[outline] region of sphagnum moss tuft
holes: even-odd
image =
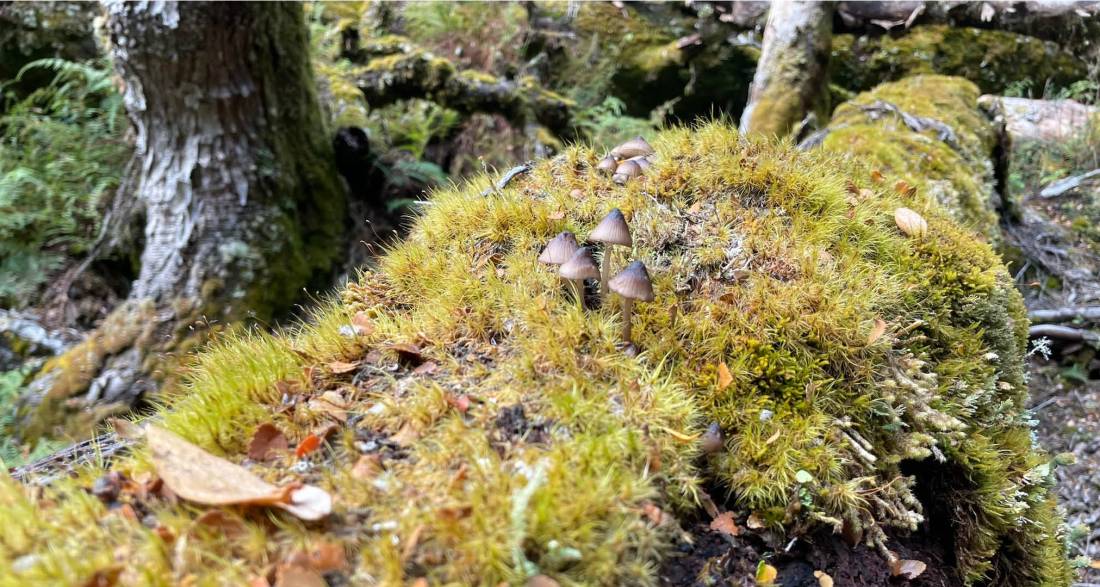
[[[1061,585],[1068,579],[1044,458],[1032,446],[1026,421],[1021,356],[1027,333],[1022,304],[998,258],[932,203],[871,182],[865,171],[824,151],[803,154],[791,146],[742,138],[727,124],[668,130],[652,138],[658,157],[649,172],[621,187],[595,171],[599,155],[583,147],[570,148],[489,197],[479,195],[486,178],[435,195],[409,236],[298,333],[233,339],[207,352],[195,366],[189,391],[160,411],[164,426],[222,456],[241,461],[251,429],[271,420],[295,443],[332,416],[314,404],[324,391],[348,404],[349,416],[324,449],[293,469],[284,460],[250,466],[270,481],[300,478],[336,495],[336,514],[323,526],[309,526],[286,517],[236,511],[246,530],[231,537],[200,530],[198,508],[151,497],[137,505],[166,532],[113,513],[85,492],[99,472],[95,466],[40,493],[0,480],[0,583],[80,583],[124,557],[124,578],[136,583],[241,584],[318,539],[338,539],[348,548],[351,584],[399,584],[423,575],[433,583],[517,584],[540,572],[568,585],[654,585],[657,562],[667,551],[673,529],[642,516],[647,502],[675,512],[697,508],[704,482],[717,482],[735,512],[754,513],[775,531],[822,524],[886,550],[890,534],[916,527],[926,512],[957,512],[952,529],[959,574],[972,584],[988,578],[1005,585]],[[635,257],[649,267],[655,301],[637,307],[635,335],[642,353],[631,358],[617,347],[622,318],[611,306],[582,310],[560,293],[557,276],[537,262],[542,245],[562,230],[587,235],[611,207],[630,217]],[[920,239],[903,235],[892,217],[899,206],[914,209],[928,224]],[[140,448],[112,467],[137,479],[151,466]],[[323,365],[356,360],[361,371],[337,375]],[[721,433],[703,455],[699,442],[707,426]],[[800,511],[787,507],[808,486]],[[353,467],[367,453],[375,466]]]

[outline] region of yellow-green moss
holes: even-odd
[[[698,507],[700,487],[712,481],[735,512],[756,512],[777,532],[823,524],[859,528],[869,543],[888,548],[887,534],[916,526],[921,514],[912,486],[943,485],[924,507],[962,513],[951,522],[960,573],[971,583],[996,572],[1004,585],[1064,585],[1068,576],[1047,489],[1051,479],[1028,436],[1021,355],[1027,334],[1021,299],[992,250],[955,225],[938,205],[870,183],[865,169],[825,150],[803,153],[786,144],[742,139],[731,125],[714,123],[695,129],[673,129],[652,137],[658,159],[646,175],[620,187],[593,170],[600,153],[578,146],[539,164],[499,193],[482,197],[488,177],[434,195],[409,236],[298,333],[231,338],[199,359],[189,389],[160,412],[164,425],[214,452],[239,461],[254,426],[272,419],[296,442],[327,417],[307,401],[325,391],[342,393],[354,415],[301,474],[282,461],[250,467],[269,480],[307,479],[336,495],[336,513],[326,525],[309,527],[286,517],[247,516],[244,537],[191,537],[182,557],[134,520],[119,529],[102,524],[102,509],[82,493],[96,470],[62,482],[40,502],[1,479],[0,577],[14,584],[29,576],[78,584],[118,552],[126,553],[126,567],[149,583],[242,584],[299,546],[321,537],[340,540],[352,556],[351,584],[401,584],[421,575],[434,584],[520,584],[537,571],[568,585],[651,585],[675,529],[643,515],[648,503],[682,512]],[[635,306],[636,358],[617,346],[622,317],[612,307],[581,311],[563,290],[556,274],[535,262],[541,246],[561,229],[585,235],[611,207],[622,208],[634,230],[633,257],[649,265],[657,300]],[[201,510],[152,498],[143,506],[180,537]],[[892,214],[900,204],[919,210],[930,223],[927,237],[908,238],[897,229]],[[387,446],[380,469],[364,478],[351,472],[367,438]],[[713,420],[727,434],[726,451],[704,457],[694,439]],[[394,344],[415,344],[432,368],[417,370],[397,359]],[[150,469],[142,450],[113,467],[137,476]],[[334,374],[330,363],[361,361],[361,373]],[[876,460],[869,462],[849,438],[861,437]],[[720,386],[718,372],[724,362],[733,380]],[[297,409],[285,409],[283,395],[298,397]],[[877,319],[887,324],[880,337],[871,337]],[[909,479],[913,466],[931,471]]]
[[[979,91],[975,85],[962,78],[933,75],[920,75],[885,84],[857,96],[837,108],[829,125],[829,132],[822,145],[825,149],[847,154],[869,168],[896,175],[915,188],[922,201],[938,203],[950,212],[957,221],[993,242],[997,242],[999,232],[997,216],[994,210],[994,172],[991,159],[996,137],[993,127],[977,106]],[[910,115],[934,120],[947,126],[952,134],[946,138],[940,129],[933,126],[919,132],[909,127],[900,115],[878,109],[870,113],[865,108],[883,101]]]
[[[1064,51],[1054,43],[1006,31],[954,27],[946,25],[916,26],[899,37],[887,35],[872,36],[835,35],[832,42],[832,81],[850,90],[865,91],[884,81],[894,80],[914,74],[936,73],[963,77],[978,85],[983,93],[1003,93],[1010,83],[1027,81],[1042,88],[1048,81],[1061,88],[1086,76],[1087,68],[1083,61]]]

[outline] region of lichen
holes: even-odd
[[[889,35],[871,36],[836,35],[833,39],[831,63],[832,81],[852,91],[865,91],[884,81],[896,80],[910,75],[932,73],[963,77],[978,85],[984,93],[1002,94],[1010,84],[1027,81],[1041,87],[1048,82],[1063,87],[1086,76],[1087,68],[1083,61],[1061,49],[1054,43],[1011,32],[935,25],[915,27],[897,38]]]
[[[109,513],[84,492],[100,469],[93,467],[39,495],[0,479],[0,579],[82,584],[124,552],[123,581],[243,584],[300,547],[321,539],[341,541],[352,563],[344,577],[352,584],[401,584],[420,576],[434,583],[521,583],[538,571],[569,585],[654,585],[656,563],[668,553],[676,522],[662,521],[660,510],[694,515],[707,485],[740,519],[753,512],[774,532],[793,536],[821,524],[843,527],[872,545],[889,548],[888,534],[917,527],[924,512],[946,512],[958,573],[972,584],[988,577],[1003,585],[1064,585],[1068,582],[1044,457],[1033,448],[1026,421],[1022,357],[1027,323],[1019,294],[991,248],[957,226],[939,206],[871,181],[865,168],[824,149],[803,154],[786,143],[741,138],[732,126],[714,122],[694,129],[674,128],[651,138],[658,157],[646,174],[621,187],[593,170],[602,153],[574,146],[485,197],[486,176],[433,195],[408,237],[300,330],[278,336],[237,335],[207,351],[193,369],[187,389],[155,415],[164,426],[218,454],[238,461],[255,426],[273,420],[294,442],[333,416],[315,403],[324,391],[348,401],[348,417],[324,450],[292,466],[293,458],[249,465],[267,479],[303,479],[337,495],[337,513],[322,527],[280,517],[240,515],[245,532],[234,537],[195,531],[199,509],[151,496],[123,495],[149,517],[144,522]],[[644,260],[653,276],[656,301],[635,305],[636,357],[618,346],[622,316],[611,306],[581,310],[562,288],[556,274],[535,262],[541,246],[561,229],[585,235],[612,206],[622,209],[634,230],[629,258]],[[926,237],[906,237],[894,223],[894,209],[904,205],[919,211],[929,224]],[[704,456],[697,438],[712,421],[727,434],[723,451]],[[148,455],[141,449],[111,466],[135,479],[151,470]],[[337,361],[357,363],[358,371],[346,372]],[[378,466],[353,467],[363,457]]]
[[[829,125],[823,148],[849,155],[868,167],[893,174],[904,180],[924,201],[937,203],[949,211],[957,221],[995,244],[999,239],[998,219],[994,209],[995,180],[992,159],[996,136],[993,126],[978,107],[979,89],[963,78],[932,75],[920,75],[885,84],[855,97],[837,108]],[[951,132],[947,135],[942,127],[932,126],[918,132],[906,124],[901,114],[868,107],[883,103],[897,107],[904,114],[933,120],[946,126]]]

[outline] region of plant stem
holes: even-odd
[[[633,300],[624,297],[622,301],[623,318],[623,340],[625,343],[632,344],[631,336],[632,332],[632,312]]]
[[[613,246],[606,243],[601,258],[600,296],[602,301],[606,301],[610,294],[609,285],[610,263]]]
[[[574,294],[576,298],[578,305],[582,311],[585,309],[584,298],[584,285],[582,279],[578,279],[576,280],[570,280],[573,286]]]

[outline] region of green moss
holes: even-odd
[[[978,108],[979,90],[975,85],[961,78],[932,75],[921,75],[882,85],[872,91],[863,93],[838,107],[829,125],[829,133],[822,144],[823,148],[848,154],[868,167],[899,176],[917,190],[918,196],[928,203],[937,203],[947,209],[960,223],[993,242],[999,239],[998,220],[993,208],[995,181],[991,158],[996,138],[993,126]],[[919,132],[908,126],[899,114],[865,108],[884,101],[909,115],[933,120],[946,126],[951,131],[948,137],[935,124]]]
[[[161,542],[138,521],[104,532],[99,509],[83,492],[95,470],[62,482],[40,502],[1,480],[0,576],[14,582],[30,575],[59,583],[81,583],[114,552],[127,552],[127,567],[157,583],[192,574],[196,582],[244,583],[300,545],[323,537],[343,542],[351,556],[350,583],[402,584],[418,576],[435,583],[523,583],[534,571],[549,574],[565,585],[651,585],[676,529],[643,515],[654,506],[693,516],[706,483],[740,516],[757,512],[777,533],[800,532],[821,524],[854,527],[872,545],[887,549],[886,533],[915,528],[924,512],[950,511],[958,571],[972,583],[994,576],[1003,585],[1065,585],[1068,580],[1042,458],[1032,446],[1026,422],[1021,354],[1027,335],[1023,306],[997,256],[934,204],[870,183],[864,168],[823,149],[803,154],[789,144],[743,139],[732,126],[716,123],[652,136],[658,160],[646,175],[620,187],[593,170],[601,153],[571,146],[492,196],[481,196],[488,177],[434,195],[409,236],[301,330],[276,337],[238,337],[206,353],[194,368],[190,388],[159,412],[165,426],[217,453],[239,461],[254,425],[273,420],[295,441],[331,417],[311,404],[324,392],[341,394],[354,415],[298,475],[283,461],[249,466],[264,478],[315,482],[337,495],[337,514],[323,527],[246,515],[246,534],[235,539],[191,537],[182,565],[166,570]],[[556,274],[535,262],[541,246],[561,229],[586,235],[612,206],[624,210],[634,230],[633,257],[649,265],[657,300],[636,305],[634,329],[640,354],[631,357],[618,346],[622,316],[611,307],[582,311],[563,289]],[[181,537],[202,510],[151,498],[141,505]],[[926,237],[908,238],[894,225],[895,208],[917,208],[930,224]],[[696,438],[712,420],[726,432],[725,451],[703,456]],[[380,469],[364,478],[351,467],[369,447],[364,438],[384,447]],[[149,457],[141,450],[113,466],[135,476],[150,469]],[[398,359],[394,344],[418,345],[422,370]],[[361,375],[332,373],[336,361],[360,361]],[[937,483],[945,487],[919,503],[912,487]],[[14,571],[12,562],[33,551],[41,561]],[[910,473],[917,470],[946,467],[958,474]],[[287,409],[283,395],[298,397],[297,409]],[[880,336],[871,336],[877,319],[886,325]],[[731,381],[718,382],[722,363]]]
[[[865,91],[884,81],[895,80],[909,75],[931,73],[963,77],[978,85],[983,93],[1003,93],[1009,85],[1026,81],[1040,87],[1049,82],[1063,87],[1086,76],[1087,69],[1083,61],[1062,50],[1054,43],[1004,31],[952,27],[945,25],[916,26],[900,37],[836,35],[832,42],[832,81],[850,90]]]

